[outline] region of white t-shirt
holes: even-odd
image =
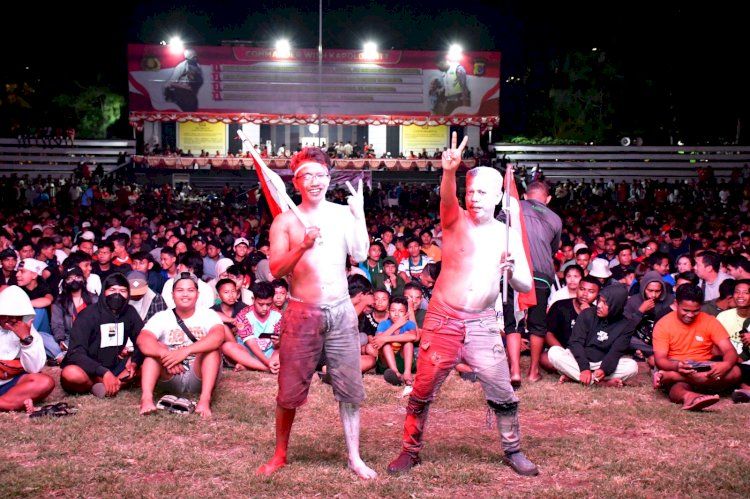
[[[187,336],[177,323],[175,315],[172,309],[155,313],[142,329],[152,332],[158,341],[165,344],[171,350],[189,346],[193,343]],[[206,336],[213,326],[222,325],[222,321],[216,312],[210,309],[202,309],[196,308],[194,314],[190,317],[183,320],[187,327],[196,339],[199,340]],[[192,356],[188,359],[192,362]]]

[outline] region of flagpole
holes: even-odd
[[[509,254],[510,224],[511,219],[510,208],[510,182],[513,181],[513,168],[510,163],[506,166],[505,179],[505,184],[503,196],[503,204],[502,209],[505,214],[505,248],[506,262]],[[503,281],[502,294],[503,304],[508,304],[508,267],[506,266],[503,271]]]
[[[287,194],[285,189],[279,189],[278,193],[282,200],[287,206],[297,217],[306,229],[309,227],[305,217],[296,205]],[[241,140],[249,146],[249,151],[254,160],[261,169],[265,168],[270,170],[256,150],[254,146],[240,128],[237,133]]]

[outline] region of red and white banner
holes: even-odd
[[[319,113],[323,123],[359,125],[370,124],[454,124],[492,126],[499,122],[500,52],[465,52],[460,61],[448,62],[445,52],[417,51],[384,51],[372,60],[364,60],[361,52],[354,50],[327,50],[323,52],[322,85],[318,85],[317,50],[303,49],[293,51],[288,59],[277,58],[273,49],[244,47],[192,47],[183,54],[172,54],[166,45],[128,45],[128,69],[131,122],[136,125],[144,121],[215,121],[244,123],[297,124],[316,122]]]
[[[533,266],[531,258],[530,247],[524,219],[512,167],[508,167],[505,172],[503,199],[503,206],[509,205],[510,219],[505,221],[510,223],[510,227],[518,231],[521,236],[524,250],[529,267],[529,273],[533,277]],[[525,293],[517,293],[518,309],[522,311],[531,308],[537,304],[534,286],[532,285],[531,290]]]

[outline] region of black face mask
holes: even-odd
[[[119,293],[114,293],[105,297],[105,301],[108,307],[117,315],[123,311],[128,304],[128,300]]]
[[[83,287],[83,282],[81,281],[77,281],[77,280],[65,284],[66,289],[73,292],[80,291]]]

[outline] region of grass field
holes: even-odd
[[[735,405],[725,399],[704,413],[686,413],[651,389],[647,376],[641,373],[632,387],[587,389],[575,384],[558,385],[553,375],[520,390],[523,443],[528,456],[538,464],[541,472],[537,478],[521,478],[499,462],[500,454],[497,432],[486,425],[486,406],[479,386],[450,375],[431,411],[422,463],[409,476],[391,477],[384,472],[388,463],[399,451],[406,399],[399,398],[401,390],[386,384],[380,377],[365,376],[368,398],[362,409],[362,457],[381,475],[375,482],[361,482],[345,469],[346,454],[336,406],[328,386],[314,380],[308,404],[299,411],[290,446],[290,465],[270,479],[254,477],[254,470],[272,454],[274,438],[273,414],[276,379],[268,374],[224,372],[215,399],[213,420],[204,423],[196,416],[159,415],[138,417],[139,389],[122,393],[115,399],[100,400],[90,396],[66,398],[58,387],[49,401],[67,400],[80,408],[77,415],[59,419],[28,420],[23,414],[0,414],[0,439],[4,456],[0,464],[0,497],[36,496],[83,497],[185,496],[189,497],[240,496],[458,497],[517,496],[573,497],[659,496],[750,497],[750,405]]]

